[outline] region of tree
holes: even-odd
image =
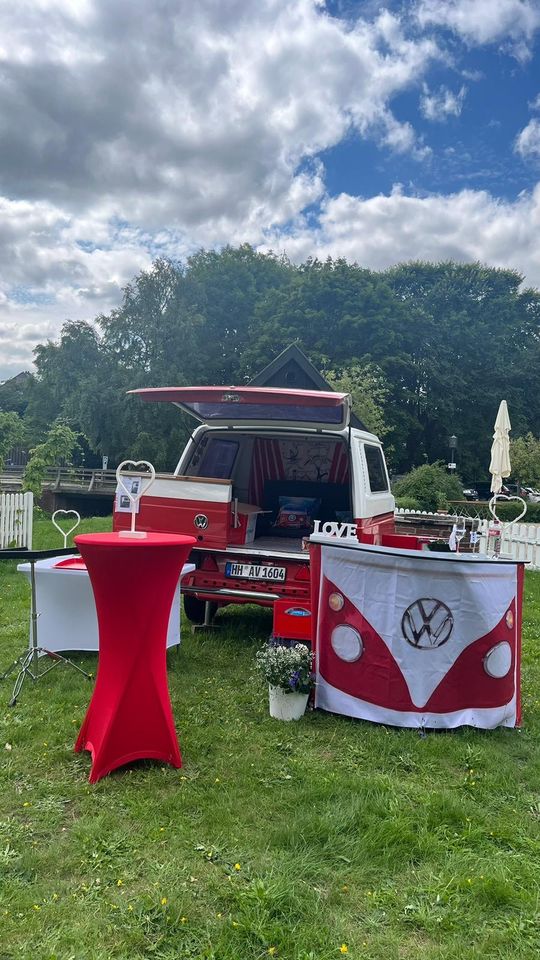
[[[510,441],[510,459],[512,470],[512,475],[518,483],[537,488],[540,484],[540,439],[535,437],[529,432],[523,437],[519,437]]]
[[[34,493],[37,498],[41,495],[42,484],[48,467],[59,465],[64,462],[71,463],[74,454],[79,447],[77,434],[70,428],[68,424],[60,420],[56,420],[49,431],[44,442],[33,448],[30,452],[30,456],[23,478],[23,488]]]
[[[337,368],[362,359],[377,361],[383,351],[376,349],[381,343],[392,344],[396,331],[399,338],[399,325],[403,312],[388,284],[376,272],[349,264],[344,260],[329,259],[324,262],[309,259],[306,263],[290,269],[285,283],[270,290],[256,305],[251,337],[245,355],[246,373],[253,375],[291,343],[295,341],[320,370],[324,365]]]
[[[370,431],[382,438],[388,433],[388,428],[385,422],[385,407],[389,394],[389,388],[382,372],[376,364],[358,361],[337,371],[333,369],[323,370],[324,377],[336,391],[351,394],[352,406],[354,412]]]
[[[16,412],[4,412],[0,411],[0,469],[3,468],[5,459],[13,447],[19,445],[23,439],[23,422]]]
[[[476,264],[414,262],[393,268],[384,274],[397,299],[406,309],[406,324],[399,354],[390,349],[381,365],[392,387],[392,399],[406,414],[400,425],[400,469],[425,457],[430,461],[447,456],[449,434],[455,433],[460,439],[460,469],[470,477],[487,475],[492,429],[496,411],[493,407],[493,384],[508,400],[514,425],[520,430],[529,422],[528,384],[523,381],[522,371],[526,356],[537,343],[540,326],[540,296],[537,291],[521,289],[522,278],[516,271],[491,268]],[[531,370],[531,379],[539,375]]]
[[[23,417],[29,401],[29,395],[33,379],[32,374],[28,372],[23,372],[0,384],[0,411],[10,412],[14,412]]]
[[[297,266],[273,254],[261,254],[246,245],[219,251],[201,251],[182,264],[160,259],[126,286],[121,305],[92,324],[66,322],[58,343],[41,344],[36,350],[37,377],[29,384],[30,401],[24,421],[34,443],[41,443],[51,423],[60,416],[87,437],[90,449],[117,462],[148,445],[157,468],[172,469],[193,425],[169,405],[145,404],[127,392],[144,386],[244,383],[292,342],[297,342],[319,370],[326,368],[353,391],[362,419],[384,436],[396,471],[405,472],[415,465],[447,459],[449,435],[458,435],[459,468],[469,482],[487,478],[492,429],[499,397],[507,398],[514,430],[519,436],[540,431],[540,293],[524,288],[518,273],[474,264],[412,262],[378,273],[341,260],[311,260]]]

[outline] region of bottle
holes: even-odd
[[[488,527],[488,536],[487,551],[488,555],[496,558],[500,555],[501,545],[501,539],[502,527],[501,522],[497,519],[490,519]]]

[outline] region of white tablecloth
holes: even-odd
[[[38,645],[53,652],[70,650],[95,651],[99,650],[97,619],[93,592],[86,569],[76,569],[56,565],[70,558],[66,557],[53,557],[36,562],[35,569]],[[186,564],[183,568],[171,610],[167,638],[167,647],[180,644],[180,582],[182,577],[194,569],[194,564]],[[30,580],[30,563],[18,564],[17,569]]]

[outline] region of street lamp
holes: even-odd
[[[450,457],[450,461],[447,466],[450,472],[456,471],[456,458],[457,438],[455,435],[451,435],[449,439]]]

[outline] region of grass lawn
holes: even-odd
[[[169,653],[169,684],[185,767],[180,770],[144,762],[88,785],[89,754],[75,755],[72,748],[92,690],[84,676],[60,666],[36,685],[26,682],[17,707],[7,708],[13,678],[0,684],[0,960],[108,960],[114,958],[249,960],[271,956],[289,960],[328,960],[342,956],[375,960],[470,960],[490,958],[537,958],[540,947],[539,887],[540,881],[540,575],[527,575],[524,626],[523,729],[482,732],[469,729],[423,735],[314,712],[292,725],[269,719],[266,691],[250,680],[254,651],[270,634],[271,614],[257,608],[230,608],[219,614],[222,629],[214,634],[184,634],[180,650]],[[28,640],[29,587],[12,562],[0,564],[0,665],[7,664]],[[46,520],[35,526],[34,546],[57,546],[60,537]],[[82,530],[107,529],[109,520],[83,521]],[[78,657],[87,670],[95,670],[95,656]]]

